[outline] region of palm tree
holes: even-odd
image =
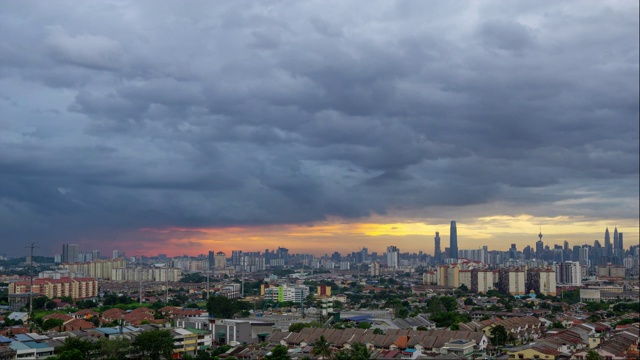
[[[361,343],[353,343],[349,352],[350,354],[350,359],[355,360],[368,360],[371,358],[372,354],[365,344]]]
[[[351,360],[352,358],[349,351],[348,351],[344,349],[333,354],[333,360]]]
[[[330,358],[331,354],[331,350],[330,345],[325,338],[324,335],[320,335],[322,336],[313,343],[312,354],[316,356],[320,355],[323,359],[327,359]]]

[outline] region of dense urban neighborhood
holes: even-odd
[[[321,256],[288,253],[285,248],[259,253],[236,251],[229,257],[221,252],[195,257],[128,257],[116,250],[110,258],[101,257],[98,251],[80,253],[76,244],[64,244],[63,253],[52,258],[38,256],[0,261],[2,290],[0,298],[0,359],[365,359],[639,359],[638,245],[610,255],[605,251],[589,259],[589,246],[556,250],[543,247],[537,252],[512,248],[507,251],[458,250],[458,258],[448,249],[435,255],[402,253],[393,245],[383,254],[371,253],[365,248],[347,255],[337,253]]]

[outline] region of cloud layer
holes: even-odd
[[[621,220],[638,219],[638,81],[638,4],[633,2],[452,2],[259,2],[92,2],[5,2],[0,5],[0,57],[0,235],[4,251],[17,255],[26,241],[40,241],[48,251],[57,251],[61,243],[100,239],[105,249],[142,228],[251,226],[318,222],[330,217],[357,220],[376,214],[410,213],[414,219],[441,221],[445,212],[462,219],[493,215],[573,216],[583,218]]]

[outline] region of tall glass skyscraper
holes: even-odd
[[[449,257],[451,258],[458,259],[458,251],[457,234],[456,221],[451,221],[450,232],[450,247],[449,245],[450,252]]]
[[[436,264],[442,263],[441,262],[441,248],[439,232],[435,232],[434,243],[434,260]]]

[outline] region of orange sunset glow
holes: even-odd
[[[404,252],[433,252],[433,236],[437,230],[445,241],[443,246],[448,246],[449,222],[435,223],[412,220],[401,221],[372,216],[367,222],[349,222],[333,219],[312,224],[301,224],[235,227],[142,229],[138,232],[145,238],[144,247],[145,254],[165,253],[170,256],[203,254],[211,250],[230,254],[232,250],[255,251],[285,247],[293,253],[309,253],[320,255],[335,252],[348,253],[366,247],[371,251],[383,252],[387,245],[396,245]],[[460,249],[476,248],[486,245],[492,250],[505,250],[514,242],[520,250],[529,245],[534,246],[539,229],[542,228],[544,244],[562,244],[566,239],[571,245],[587,243],[592,244],[595,239],[602,239],[605,228],[617,226],[625,235],[625,243],[630,245],[638,242],[638,222],[622,221],[616,224],[579,218],[566,217],[544,218],[524,214],[516,216],[503,215],[477,218],[469,222],[458,222],[458,232]],[[140,250],[139,242],[122,243],[114,245],[132,253]]]

